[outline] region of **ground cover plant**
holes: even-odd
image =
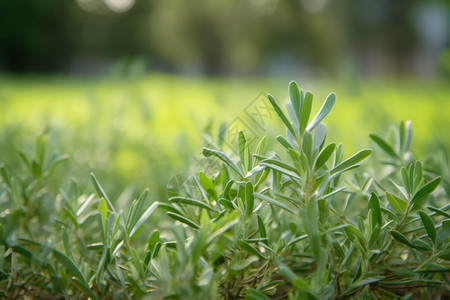
[[[316,114],[312,114],[313,95],[298,88],[296,82],[291,82],[285,111],[270,93],[268,99],[284,128],[281,135],[265,137],[253,145],[240,130],[233,153],[211,144],[203,149],[204,169],[169,187],[169,197],[150,201],[147,189],[136,199],[111,199],[94,174],[90,175],[94,193],[75,183],[61,189],[50,184],[52,178],[68,157],[53,152],[45,135],[38,137],[32,150],[18,153],[26,171],[20,173],[4,164],[0,168],[1,246],[0,250],[1,292],[4,297],[120,299],[126,298],[171,299],[353,299],[449,298],[450,244],[449,165],[444,149],[420,162],[410,150],[412,135],[412,122],[402,122],[390,133],[369,135],[375,150],[365,149],[344,156],[343,144],[326,141],[328,129],[323,121],[336,103],[336,94],[330,93]]]
[[[22,77],[0,74],[0,147],[1,159],[12,169],[18,170],[23,167],[17,155],[17,149],[27,149],[37,136],[44,133],[49,137],[48,146],[70,156],[68,161],[55,170],[58,174],[49,178],[51,186],[61,186],[61,179],[72,177],[83,187],[90,185],[88,174],[94,172],[112,199],[118,199],[125,189],[135,198],[147,187],[151,186],[150,198],[156,200],[166,195],[165,184],[177,173],[188,168],[192,156],[201,157],[201,148],[209,143],[202,139],[213,119],[212,136],[216,136],[220,122],[232,123],[237,116],[243,119],[245,108],[260,98],[265,98],[267,106],[271,106],[266,97],[267,92],[271,92],[281,104],[289,98],[285,90],[288,79],[255,77],[234,78],[190,77],[151,73],[145,76],[133,78],[121,77],[95,78],[84,79],[68,76],[27,75]],[[335,91],[340,100],[326,120],[328,127],[328,141],[345,144],[344,155],[349,155],[357,150],[369,146],[368,132],[388,132],[389,126],[401,120],[412,120],[414,127],[414,138],[412,142],[414,153],[422,157],[436,148],[437,144],[443,144],[449,150],[450,140],[441,137],[441,128],[450,128],[450,102],[448,98],[450,86],[444,79],[367,78],[360,80],[350,78],[329,80],[305,78],[298,78],[319,99],[325,99],[330,91]],[[272,137],[278,135],[283,125],[272,110],[264,131],[256,132],[259,140],[263,136]],[[322,101],[313,101],[312,111],[318,111]],[[274,138],[267,138],[266,143],[269,148],[278,142]],[[254,130],[260,127],[256,124],[244,120]],[[253,137],[246,132],[249,142],[253,143]],[[234,148],[236,143],[230,141],[229,145]]]

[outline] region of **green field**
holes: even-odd
[[[69,77],[50,77],[34,76],[20,77],[0,76],[0,143],[1,161],[12,168],[20,167],[15,149],[27,149],[38,135],[47,132],[50,138],[50,144],[55,151],[69,154],[70,159],[63,170],[78,180],[87,180],[89,172],[94,171],[102,180],[114,196],[118,196],[126,187],[139,191],[148,186],[159,195],[165,195],[165,185],[176,173],[185,171],[192,162],[191,156],[199,155],[201,148],[207,143],[202,136],[212,127],[212,135],[217,136],[221,122],[232,122],[237,118],[246,120],[245,108],[264,93],[269,92],[282,104],[288,97],[286,86],[290,79],[272,78],[214,78],[188,77],[160,74],[152,74],[143,78],[133,79],[119,78],[85,79]],[[444,80],[396,79],[379,79],[335,81],[315,81],[295,78],[303,89],[312,91],[315,97],[313,112],[317,111],[325,98],[331,92],[337,92],[337,102],[327,121],[329,131],[327,140],[342,142],[346,145],[346,154],[363,147],[373,147],[368,136],[372,132],[381,134],[402,120],[412,120],[414,133],[412,149],[420,155],[426,154],[428,150],[438,145],[450,146],[447,131],[450,126],[450,85]],[[268,119],[269,123],[263,130],[249,120],[245,124],[259,136],[266,135],[271,136],[281,125],[281,121]]]

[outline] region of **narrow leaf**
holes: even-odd
[[[295,215],[295,212],[285,205],[276,200],[273,199],[265,195],[258,193],[253,193],[254,196],[259,199],[267,202],[273,205],[283,209]]]
[[[428,209],[434,212],[447,218],[450,218],[450,214],[449,214],[443,210],[431,206],[427,206]]]
[[[85,294],[88,299],[92,299],[94,300],[98,299],[94,292],[92,290],[86,282],[78,279],[79,278],[74,277],[68,280],[74,285],[81,291]]]
[[[261,238],[267,238],[267,235],[264,223],[260,215],[257,215],[258,227],[258,228]],[[267,240],[265,243],[268,244]]]
[[[282,110],[278,103],[274,98],[272,95],[268,94],[268,98],[273,107],[285,125],[291,133],[295,136],[296,136],[295,130],[294,129],[287,117]]]
[[[178,214],[170,212],[165,213],[170,217],[193,228],[195,229],[199,229],[200,227],[192,221]]]
[[[55,257],[67,270],[69,272],[74,276],[87,285],[87,283],[83,275],[76,265],[73,263],[71,259],[61,252],[55,249],[52,249],[52,252]]]
[[[97,179],[94,174],[95,173],[90,173],[91,177],[91,179],[99,197],[103,197],[105,200],[108,206],[109,210],[115,213],[117,213],[116,212],[111,202],[107,196],[103,189],[100,185]]]
[[[246,294],[244,299],[247,300],[270,300],[270,298],[268,297],[263,293],[257,290],[250,288],[248,289],[247,290],[247,294]]]
[[[405,213],[407,206],[407,202],[400,198],[388,192],[386,192],[386,196],[389,203],[394,211],[400,215],[402,215]]]
[[[287,149],[294,148],[294,146],[289,143],[287,139],[283,136],[280,135],[276,137],[277,141]]]
[[[198,200],[193,199],[184,197],[180,197],[176,196],[178,197],[172,197],[168,199],[169,202],[180,203],[195,206],[197,207],[204,208],[211,211],[216,211],[216,210],[207,204]]]
[[[321,151],[318,157],[315,162],[314,166],[314,170],[317,170],[325,164],[329,159],[334,152],[336,147],[336,145],[335,143],[331,143]]]
[[[308,121],[310,116],[313,98],[313,96],[310,92],[306,92],[305,95],[304,102],[302,108],[300,119],[300,135],[302,136],[305,131],[306,130]]]
[[[300,120],[300,114],[302,105],[301,100],[300,91],[298,86],[296,82],[295,81],[291,81],[289,85],[289,92],[290,98],[293,108],[298,120]]]
[[[218,158],[228,165],[242,177],[244,177],[244,175],[237,165],[225,154],[224,153],[217,150],[210,149],[206,148],[203,148],[203,155],[207,157],[212,156],[214,156]]]
[[[247,140],[242,130],[240,131],[239,132],[239,144],[238,142],[239,150],[239,154],[242,165],[244,170],[249,171],[252,169],[252,154]]]
[[[421,202],[427,198],[439,185],[441,181],[441,177],[438,177],[428,183],[421,188],[416,193],[412,199],[411,202],[414,206],[413,205],[413,210],[418,209],[420,208]]]
[[[314,128],[313,139],[313,149],[322,149],[324,143],[326,138],[327,132],[327,126],[323,123],[319,123],[315,129]]]
[[[402,243],[407,245],[412,248],[416,248],[415,247],[404,235],[397,231],[390,231],[391,235],[397,240]]]
[[[269,163],[263,163],[265,162],[261,163],[261,166],[264,166],[276,171],[277,171],[288,176],[298,179],[301,179],[299,175],[297,173],[285,168],[285,167],[280,165],[280,163],[275,164]]]
[[[379,228],[382,228],[382,216],[381,209],[378,196],[373,192],[372,193],[369,202],[369,209],[373,210],[372,211],[373,218],[372,229],[373,230],[378,223]]]
[[[147,220],[156,208],[158,207],[159,203],[160,202],[154,202],[142,215],[138,220],[132,229],[129,235],[129,237],[132,237],[137,231]]]
[[[387,142],[380,137],[374,134],[370,134],[369,137],[384,151],[389,155],[394,158],[401,160],[401,159],[399,156],[392,148]]]
[[[207,192],[209,196],[215,200],[217,200],[217,193],[215,188],[213,184],[209,178],[201,171],[199,173],[199,179],[201,187]],[[210,200],[209,198],[208,201]]]
[[[218,203],[227,208],[231,210],[234,210],[235,209],[231,201],[224,198],[220,198],[218,202]]]
[[[252,255],[259,257],[261,259],[267,259],[263,254],[254,247],[248,243],[242,240],[239,240],[238,243],[241,248],[245,251]]]
[[[436,233],[436,229],[433,223],[431,218],[425,213],[421,211],[420,210],[419,214],[422,221],[429,237],[433,243],[434,245],[436,242],[436,238],[437,234]]]
[[[329,95],[320,109],[306,129],[306,130],[311,131],[326,117],[331,110],[334,105],[336,100],[336,96],[335,93],[334,93],[329,94]]]
[[[245,187],[245,191],[246,209],[246,214],[247,218],[251,217],[252,213],[253,213],[254,205],[253,186],[251,182],[247,182]]]
[[[362,150],[351,157],[347,159],[335,167],[330,171],[330,175],[331,174],[337,173],[355,165],[367,157],[372,153],[372,150],[367,149],[363,150]]]

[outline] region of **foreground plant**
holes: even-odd
[[[398,298],[410,294],[421,297],[448,296],[450,263],[450,218],[447,191],[438,187],[441,181],[448,182],[448,164],[436,163],[425,166],[410,154],[411,125],[402,121],[392,144],[376,134],[370,136],[389,159],[364,172],[359,169],[360,165],[373,151],[366,149],[344,159],[343,144],[326,143],[327,127],[322,122],[335,104],[335,93],[329,95],[318,112],[311,118],[313,95],[299,89],[294,81],[289,86],[290,101],[286,106],[287,115],[273,97],[268,95],[269,100],[286,129],[286,134],[275,137],[281,146],[266,150],[266,137],[253,150],[242,130],[239,134],[236,159],[219,149],[203,148],[204,159],[220,161],[221,169],[210,176],[201,171],[172,191],[169,200],[147,203],[148,190],[130,204],[126,212],[118,211],[93,174],[91,178],[98,195],[84,195],[76,186],[53,197],[57,204],[46,233],[41,235],[27,231],[27,213],[17,213],[17,221],[11,221],[13,204],[28,201],[28,186],[14,187],[15,178],[1,167],[3,186],[0,192],[2,209],[2,248],[1,265],[3,294],[12,297],[32,293],[35,288],[42,293],[76,298],[82,295],[94,299],[106,298],[199,299],[281,299]]]

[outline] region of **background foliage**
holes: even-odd
[[[201,157],[200,148],[212,140],[206,136],[216,136],[225,129],[218,126],[223,122],[231,125],[237,117],[245,119],[244,109],[262,97],[268,86],[272,87],[272,95],[285,100],[285,80],[274,78],[208,79],[197,77],[189,78],[154,74],[145,77],[131,79],[114,77],[89,81],[76,78],[56,77],[45,78],[30,76],[23,78],[3,76],[0,80],[0,98],[2,109],[0,113],[0,148],[3,162],[15,169],[22,168],[15,150],[27,151],[36,136],[48,131],[50,146],[72,158],[64,167],[69,175],[87,184],[86,174],[93,171],[101,178],[108,178],[104,183],[112,197],[117,198],[129,185],[132,193],[136,193],[152,185],[153,196],[158,198],[166,195],[165,186],[174,175],[187,170],[190,163],[196,165],[190,156]],[[346,154],[369,145],[368,132],[385,131],[400,120],[412,120],[414,129],[413,149],[418,154],[423,155],[439,146],[449,147],[448,139],[441,139],[442,128],[450,127],[448,114],[450,110],[448,98],[449,88],[445,81],[411,80],[392,79],[388,82],[382,79],[343,81],[336,83],[304,78],[317,98],[326,98],[326,91],[335,90],[340,104],[328,118],[330,141],[344,142]],[[247,127],[258,137],[277,133],[282,125],[273,113],[266,118],[269,125],[262,130],[251,120],[246,120]],[[321,104],[317,101],[313,105],[316,110]],[[234,146],[234,141],[228,141],[229,146]]]

